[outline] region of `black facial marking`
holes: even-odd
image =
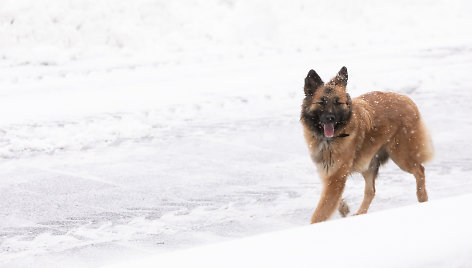
[[[340,98],[337,96],[332,97],[322,96],[319,101],[325,102],[325,105],[317,105],[314,110],[310,110],[309,107],[313,102],[318,103],[311,97],[306,97],[304,103],[302,110],[301,119],[308,128],[320,137],[324,137],[323,123],[329,123],[334,122],[335,126],[335,132],[344,127],[349,121],[351,117],[352,113],[351,107],[350,103],[346,105],[335,105],[336,101],[339,101]],[[326,122],[327,118],[331,118],[329,122]],[[333,115],[335,120],[331,120]],[[346,97],[350,100],[348,96]]]
[[[325,90],[325,94],[327,95],[331,94],[334,90],[334,89],[330,87],[326,87]]]

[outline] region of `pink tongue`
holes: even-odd
[[[323,124],[324,130],[324,135],[327,137],[333,137],[334,135],[334,123],[331,123],[327,124]]]

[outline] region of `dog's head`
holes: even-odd
[[[305,80],[305,87],[304,85],[305,96],[302,107],[301,120],[303,124],[320,137],[331,139],[335,137],[335,134],[347,124],[351,116],[352,110],[351,104],[352,104],[350,96],[346,92],[346,88],[348,77],[347,68],[343,66],[335,77],[325,84],[320,77],[314,70],[310,70]]]

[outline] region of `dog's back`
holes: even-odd
[[[369,105],[372,123],[370,130],[365,135],[370,139],[382,139],[388,152],[404,159],[403,162],[408,160],[415,163],[421,164],[430,160],[434,154],[432,143],[429,133],[424,124],[419,111],[416,105],[409,97],[396,93],[375,91],[359,96],[353,100],[354,103],[362,101]]]

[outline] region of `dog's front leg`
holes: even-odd
[[[311,219],[311,224],[316,223],[324,221],[328,219],[335,211],[338,206],[344,189],[348,174],[345,170],[341,170],[323,180],[324,181],[324,185],[321,196],[316,209]]]

